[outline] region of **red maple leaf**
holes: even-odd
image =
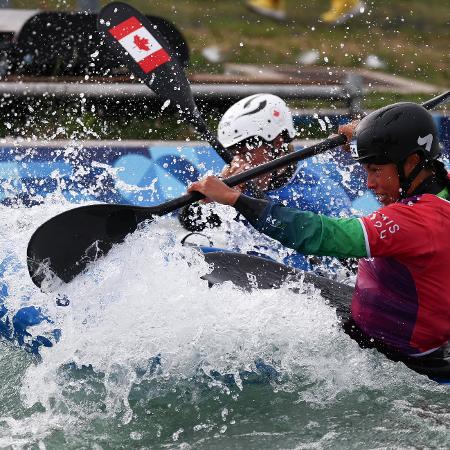
[[[146,38],[139,37],[139,35],[135,35],[133,41],[134,39],[134,44],[141,50],[146,51],[150,51],[149,40]]]

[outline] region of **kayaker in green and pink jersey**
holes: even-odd
[[[397,103],[372,112],[357,124],[353,123],[340,128],[339,132],[348,136],[352,156],[363,165],[367,173],[367,185],[376,195],[383,207],[366,217],[335,218],[277,204],[270,200],[252,198],[225,185],[218,177],[210,176],[192,184],[188,190],[201,192],[210,200],[235,207],[258,230],[303,254],[359,258],[358,274],[351,306],[351,320],[345,325],[346,331],[378,346],[407,357],[418,357],[441,351],[450,341],[450,194],[450,179],[443,163],[439,160],[440,152],[437,130],[432,117],[423,107],[413,103]]]

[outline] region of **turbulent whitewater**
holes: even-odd
[[[25,263],[26,245],[35,228],[47,219],[71,206],[56,194],[41,205],[30,208],[0,208],[3,221],[0,244],[2,260],[9,256],[19,262],[5,274],[9,285],[8,308],[18,308],[27,296],[30,303],[41,307],[55,323],[39,326],[62,329],[60,341],[53,347],[41,351],[41,362],[7,342],[0,344],[0,448],[7,448],[252,448],[445,448],[450,446],[450,412],[448,387],[439,385],[372,350],[362,350],[341,331],[334,311],[314,288],[304,284],[296,294],[287,286],[277,290],[244,292],[228,284],[211,288],[200,277],[210,269],[196,249],[182,246],[172,219],[163,217],[157,224],[145,225],[103,259],[93,264],[88,272],[58,291],[71,301],[67,306],[57,306],[54,294],[45,294],[38,291],[29,279]]]

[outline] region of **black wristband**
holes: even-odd
[[[263,199],[255,198],[242,194],[241,193],[233,207],[246,218],[251,224],[255,226],[258,220],[262,215],[269,205],[270,201]]]

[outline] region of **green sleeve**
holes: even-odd
[[[272,205],[265,215],[259,218],[256,228],[285,245],[301,253],[309,255],[344,257],[367,257],[367,252],[364,231],[358,218],[334,218],[292,208],[284,207],[280,205]]]

